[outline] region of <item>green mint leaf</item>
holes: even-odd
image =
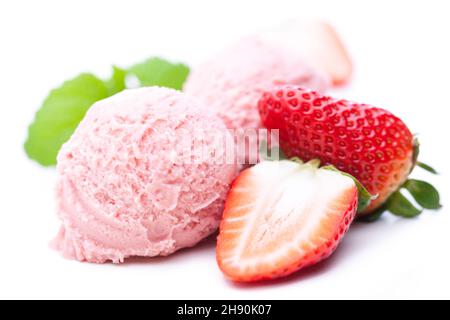
[[[126,79],[127,71],[116,66],[113,66],[113,72],[111,78],[105,82],[108,91],[108,95],[111,96],[122,91],[126,89]]]
[[[30,158],[35,160],[43,166],[50,166],[56,164],[56,157],[62,144],[68,140],[92,104],[108,96],[108,91],[103,81],[91,74],[82,74],[77,77],[66,82],[60,87],[51,91],[38,112],[36,114],[34,122],[29,126],[28,137],[24,146],[26,152]]]
[[[403,186],[404,188],[408,190],[418,204],[427,209],[437,209],[441,207],[440,201],[440,197],[439,193],[436,188],[427,182],[413,179],[409,179]]]
[[[438,172],[432,167],[422,162],[417,162],[416,165],[429,172],[434,174],[438,174]]]
[[[421,214],[423,211],[415,207],[400,191],[395,191],[389,198],[386,205],[388,210],[395,215],[407,218],[412,218],[417,216]]]
[[[184,83],[189,73],[189,68],[183,64],[173,64],[160,58],[151,58],[144,62],[135,65],[130,68],[129,72],[137,77],[140,82],[141,86],[159,86],[171,88],[178,90],[181,90]]]
[[[345,176],[349,177],[354,181],[358,191],[358,207],[357,212],[359,213],[363,211],[369,206],[372,200],[376,199],[379,195],[373,195],[368,192],[368,191],[356,178],[349,174],[341,171],[336,168],[336,167],[329,165],[328,165],[321,168],[334,171],[339,172]]]
[[[28,134],[24,147],[28,156],[42,165],[49,166],[56,164],[56,157],[62,144],[68,140],[92,104],[120,92],[126,88],[126,76],[133,73],[139,80],[143,86],[164,86],[180,90],[189,72],[188,66],[180,64],[174,64],[159,58],[152,58],[143,63],[133,66],[129,71],[114,66],[111,78],[104,81],[91,74],[82,74],[75,78],[66,82],[60,87],[50,92],[48,96],[37,113],[33,122],[29,127]]]

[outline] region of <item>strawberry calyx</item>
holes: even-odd
[[[358,217],[357,220],[358,222],[371,223],[376,221],[380,219],[383,214],[387,209],[386,207],[386,203],[385,203],[379,207],[380,208],[375,209],[372,213]]]
[[[418,158],[420,151],[420,143],[417,137],[414,137],[413,146],[413,152],[412,159],[413,165],[412,165],[410,173],[412,172],[418,162]]]
[[[431,184],[425,181],[414,179],[409,179],[401,185],[399,189],[392,193],[385,203],[371,214],[358,218],[358,221],[365,222],[372,222],[376,221],[382,216],[384,212],[388,211],[397,216],[407,218],[412,218],[416,217],[422,213],[424,209],[436,210],[441,208],[440,199],[440,195],[437,189]],[[416,136],[413,145],[413,165],[411,171],[412,172],[415,167],[419,167],[433,174],[438,174],[438,172],[432,167],[422,162],[418,161],[420,143]],[[404,193],[411,195],[410,196],[415,200],[416,204],[412,203]]]
[[[349,174],[345,172],[339,170],[335,167],[331,165],[326,165],[328,166],[323,166],[322,169],[330,170],[341,173],[341,174],[350,178],[353,180],[357,188],[358,192],[358,204],[357,213],[363,212],[370,204],[372,200],[374,200],[379,196],[377,195],[373,195],[368,192],[368,191],[356,178]]]
[[[438,190],[432,185],[425,181],[414,179],[408,179],[399,189],[392,194],[384,204],[369,215],[363,216],[357,221],[368,222],[372,222],[376,221],[382,216],[384,212],[388,211],[397,216],[407,218],[413,218],[421,214],[424,209],[429,209],[436,210],[442,207],[440,203],[440,196]],[[322,169],[330,170],[341,173],[343,175],[349,177],[354,181],[358,191],[358,207],[357,212],[362,212],[370,205],[371,201],[376,199],[379,195],[371,195],[368,191],[356,178],[349,174],[341,171],[331,165],[321,166]],[[320,159],[314,159],[307,162],[306,164],[319,168],[320,166]],[[427,165],[417,162],[418,167],[424,167],[428,172],[436,173],[436,170]],[[402,189],[410,194],[417,204],[414,204],[403,194]],[[295,157],[288,160],[301,164],[305,164],[300,158]]]
[[[413,143],[413,165],[411,169],[411,173],[416,166],[420,167],[425,170],[433,174],[438,174],[438,173],[434,168],[429,165],[422,162],[418,161],[418,159],[420,152],[420,143],[417,137],[415,137]]]
[[[422,162],[417,161],[416,163],[416,167],[417,166],[431,173],[436,175],[439,174],[435,169],[427,164],[426,164]]]
[[[424,209],[436,210],[442,207],[440,203],[440,196],[438,190],[431,184],[425,181],[414,179],[409,179],[401,186],[400,190],[398,190],[391,195],[387,202],[387,210],[395,215],[408,218],[415,217],[421,214]],[[417,204],[417,206],[413,204],[403,195],[402,190],[408,192]]]

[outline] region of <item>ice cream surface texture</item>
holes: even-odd
[[[328,84],[327,78],[306,64],[299,55],[263,40],[258,36],[249,36],[239,41],[221,52],[208,61],[196,67],[191,73],[184,87],[184,91],[198,100],[224,120],[227,127],[235,129],[260,128],[260,122],[256,104],[263,91],[276,85],[288,83],[300,85],[323,92]]]
[[[115,263],[123,262],[126,257],[168,255],[181,248],[192,246],[216,230],[220,220],[227,191],[237,172],[237,165],[221,163],[214,158],[219,152],[209,158],[192,160],[192,155],[176,152],[177,146],[189,144],[204,143],[216,150],[222,150],[220,139],[215,139],[214,132],[224,133],[225,127],[222,121],[214,115],[204,113],[196,101],[175,90],[154,87],[128,90],[93,105],[71,138],[63,147],[58,155],[57,208],[63,226],[52,245],[68,258],[97,263],[111,261]],[[200,127],[205,134],[196,132]]]

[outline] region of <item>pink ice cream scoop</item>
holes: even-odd
[[[62,224],[59,234],[53,242],[53,246],[69,258],[96,263],[110,262],[119,263],[129,256],[150,256],[168,255],[181,248],[193,246],[217,229],[228,189],[237,172],[237,165],[224,163],[217,158],[223,150],[222,139],[216,139],[215,134],[228,134],[222,121],[214,115],[200,112],[203,108],[194,100],[177,91],[153,87],[125,91],[115,96],[97,103],[91,108],[71,138],[63,147],[58,156],[57,208]],[[207,156],[178,151],[181,146],[188,146],[204,144],[216,152]]]
[[[243,39],[234,45],[224,50],[207,62],[194,68],[184,87],[185,92],[199,100],[205,106],[217,113],[224,121],[228,128],[237,128],[244,129],[261,127],[256,104],[261,94],[264,90],[280,84],[289,83],[305,86],[318,91],[324,91],[328,85],[328,78],[305,63],[298,54],[264,40],[259,36],[252,36]]]

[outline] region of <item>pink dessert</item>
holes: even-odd
[[[293,20],[285,23],[276,28],[262,32],[258,34],[261,40],[278,47],[286,48],[300,56],[310,65],[326,74],[331,80],[334,85],[341,85],[349,82],[353,71],[353,66],[351,58],[341,38],[334,28],[326,22],[301,20]]]
[[[205,143],[216,150],[221,150],[220,139],[215,139],[213,134],[199,135],[196,131],[199,127],[206,132],[224,132],[225,126],[217,116],[202,113],[198,102],[177,91],[153,87],[125,91],[115,96],[97,103],[92,107],[69,141],[62,148],[58,156],[57,209],[63,225],[52,245],[67,257],[83,261],[98,263],[109,261],[120,264],[126,257],[168,255],[181,248],[192,246],[215,231],[219,224],[227,191],[237,172],[237,165],[221,163],[214,158],[219,152],[209,158],[192,161],[191,155],[176,152],[178,146],[185,144]]]
[[[222,118],[228,128],[237,128],[244,129],[261,127],[256,102],[263,91],[268,88],[281,84],[288,83],[301,85],[322,92],[328,87],[327,77],[306,64],[300,56],[280,46],[276,46],[267,41],[263,41],[260,36],[251,36],[243,39],[234,45],[224,50],[207,62],[195,68],[191,73],[184,87],[184,91],[197,99],[207,108],[216,112],[218,116]]]

